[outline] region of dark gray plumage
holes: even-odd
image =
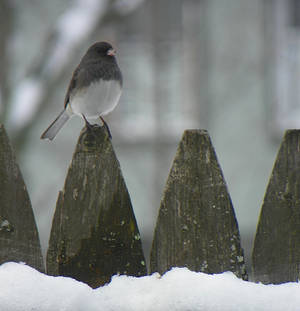
[[[121,94],[122,86],[122,75],[116,60],[115,51],[109,43],[105,42],[99,42],[92,45],[87,51],[74,71],[65,97],[64,105],[64,109],[59,115],[51,124],[42,135],[41,138],[53,140],[57,133],[72,115],[76,114],[81,116],[85,119],[95,119],[99,117],[105,123],[102,117],[111,112],[117,105]]]

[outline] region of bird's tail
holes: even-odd
[[[53,140],[59,131],[63,126],[69,119],[70,118],[70,114],[64,109],[58,116],[50,125],[41,136],[41,139],[46,139]]]

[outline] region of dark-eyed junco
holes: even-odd
[[[81,60],[79,64],[73,73],[65,98],[63,111],[59,115],[41,136],[41,139],[48,139],[53,140],[57,133],[72,115],[81,115],[89,126],[87,119],[93,119],[100,118],[110,134],[109,130],[107,125],[102,117],[111,112],[117,105],[121,94],[122,86],[122,75],[116,60],[115,51],[109,42],[97,42],[91,46]]]

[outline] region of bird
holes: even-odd
[[[116,51],[110,43],[106,42],[97,42],[90,46],[78,65],[74,71],[67,90],[64,101],[64,108],[58,116],[42,134],[40,139],[46,139],[53,140],[57,134],[64,125],[72,116],[77,115],[81,116],[84,120],[87,127],[91,129],[91,125],[87,119],[100,119],[107,130],[110,138],[111,136],[109,128],[103,117],[113,111],[117,105],[121,95],[123,83],[122,74],[116,59]]]

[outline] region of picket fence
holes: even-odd
[[[95,127],[93,131],[82,129],[68,172],[63,190],[59,192],[51,232],[45,267],[43,261],[37,229],[28,193],[4,126],[0,126],[0,264],[9,261],[22,261],[35,268],[50,275],[68,276],[86,283],[94,288],[109,282],[112,275],[121,274],[140,276],[155,272],[163,273],[174,267],[187,267],[191,270],[212,273],[231,271],[244,280],[248,280],[238,226],[228,190],[210,138],[206,130],[186,130],[179,144],[164,191],[155,230],[150,258],[149,271],[147,269],[138,228],[124,179],[110,139],[103,128]],[[253,247],[251,281],[277,284],[299,280],[300,256],[300,130],[287,130],[282,141],[265,194]]]

